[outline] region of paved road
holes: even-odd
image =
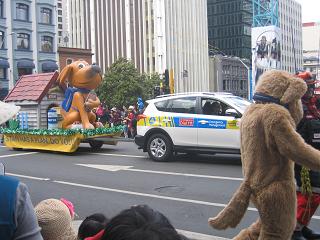
[[[5,162],[7,174],[18,175],[24,182],[28,184],[34,205],[44,199],[65,197],[75,204],[80,220],[95,212],[102,212],[110,217],[116,214],[122,209],[135,204],[147,204],[165,214],[177,229],[204,234],[230,238],[254,221],[258,217],[255,208],[250,208],[238,228],[224,231],[217,231],[209,227],[207,223],[208,218],[217,214],[229,200],[241,182],[241,168],[239,156],[201,156],[189,157],[185,155],[179,155],[174,162],[166,163],[158,163],[150,161],[146,154],[137,149],[133,143],[121,143],[117,146],[105,146],[100,152],[92,152],[88,145],[83,144],[75,154],[66,154],[47,152],[23,151],[13,151],[0,145],[0,161]],[[311,222],[314,229],[319,226],[319,211]]]

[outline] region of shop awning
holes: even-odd
[[[8,61],[3,59],[0,59],[0,68],[9,68],[10,66]]]
[[[28,60],[19,60],[17,63],[17,67],[20,68],[33,68],[31,69],[35,68],[35,66],[33,62],[34,61]]]
[[[54,62],[50,61],[45,61],[47,62],[43,62],[42,65],[42,71],[50,71],[50,70],[54,71],[58,69],[58,65]]]

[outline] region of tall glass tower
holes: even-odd
[[[251,59],[251,30],[253,18],[252,0],[207,0],[208,28],[208,36],[209,48],[211,53],[224,53],[225,55],[236,56],[243,58]]]

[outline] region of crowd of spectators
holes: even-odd
[[[136,107],[132,105],[127,108],[127,107],[123,106],[122,108],[112,107],[111,109],[107,106],[105,104],[101,103],[100,105],[95,111],[97,117],[97,121],[102,123],[102,125],[108,127],[112,127],[122,125],[124,126],[124,131],[123,133],[125,138],[134,138],[136,134],[137,118],[139,112],[136,108]]]

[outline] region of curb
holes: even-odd
[[[229,239],[225,238],[214,236],[204,234],[193,232],[182,230],[177,229],[177,231],[181,234],[182,234],[188,238],[188,239],[193,240],[227,240]],[[80,224],[81,224],[82,220],[76,220],[78,221],[73,221],[73,226],[76,232],[77,232]]]

